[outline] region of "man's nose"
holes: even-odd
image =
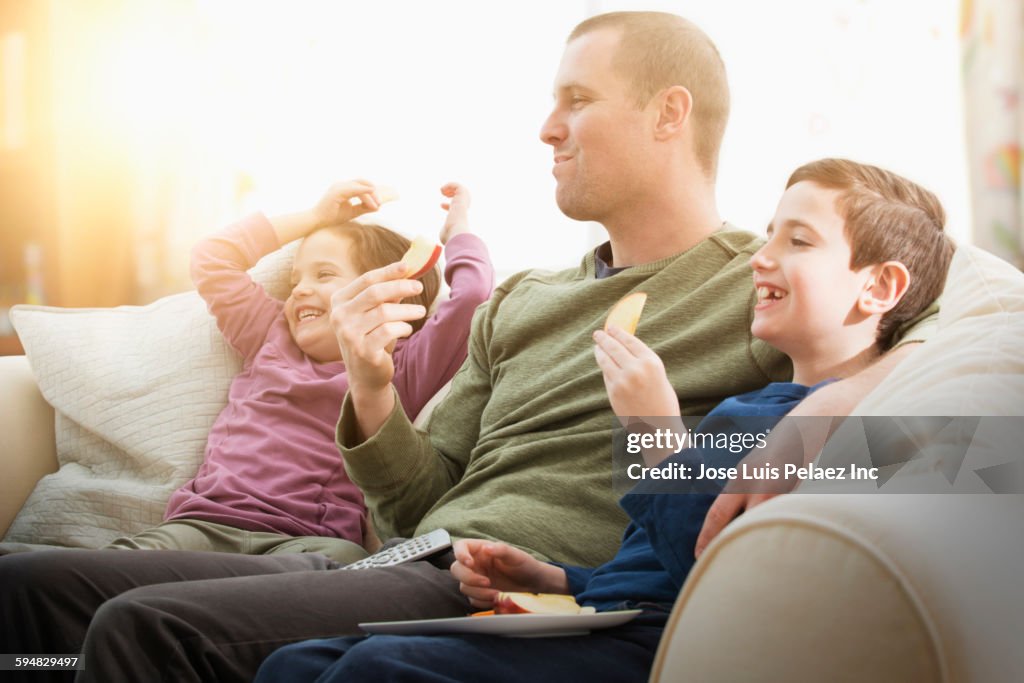
[[[556,106],[549,115],[542,125],[540,132],[540,138],[543,143],[556,147],[566,138],[566,128],[562,114]]]

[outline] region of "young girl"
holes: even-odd
[[[312,209],[268,219],[258,213],[199,243],[192,252],[192,276],[225,338],[244,358],[243,369],[231,384],[228,402],[211,429],[203,463],[195,477],[170,497],[163,525],[112,542],[111,548],[203,550],[257,554],[284,552],[321,552],[340,562],[352,562],[377,548],[361,493],[348,478],[335,443],[335,428],[349,381],[332,324],[332,298],[344,297],[344,287],[365,272],[399,261],[411,242],[384,227],[351,222],[353,218],[380,208],[375,186],[362,180],[334,184]],[[490,296],[494,275],[484,243],[468,231],[469,192],[454,182],[442,188],[448,215],[439,237],[445,248],[445,276],[452,294],[425,323],[423,319],[440,286],[436,268],[420,279],[420,294],[403,302],[414,334],[394,343],[395,389],[407,414],[413,419],[433,395],[450,380],[465,359],[471,317],[476,307]],[[272,298],[246,273],[261,257],[300,237],[305,237],[293,259],[291,296],[283,303]]]

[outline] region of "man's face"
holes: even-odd
[[[554,155],[553,174],[557,181],[556,199],[560,209],[570,218],[606,222],[615,218],[616,212],[643,199],[638,194],[651,189],[647,180],[652,171],[648,149],[651,139],[649,132],[650,111],[637,109],[626,80],[613,69],[612,63],[618,49],[619,30],[603,29],[579,36],[567,45],[554,83],[554,108],[540,131],[541,141],[552,146]]]
[[[795,358],[804,357],[813,349],[842,347],[852,323],[863,317],[858,310],[858,300],[871,278],[871,267],[851,270],[851,248],[844,231],[845,221],[837,210],[836,202],[840,192],[803,180],[788,188],[781,199],[769,230],[768,241],[751,259],[754,283],[758,294],[752,327],[752,334]]]

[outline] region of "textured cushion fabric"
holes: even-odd
[[[655,681],[700,681],[704,683],[756,681],[818,682],[989,681],[1024,681],[1024,658],[1020,654],[1019,635],[1024,625],[1019,586],[1019,569],[1024,563],[1024,547],[1019,542],[1019,521],[1024,513],[1024,497],[1005,495],[909,495],[783,495],[750,511],[728,527],[696,564],[675,606],[650,680]]]
[[[167,297],[147,306],[98,309],[66,309],[21,305],[12,310],[12,318],[44,398],[54,407],[58,471],[41,479],[10,527],[4,540],[96,548],[123,534],[135,532],[161,522],[168,495],[194,475],[202,460],[208,430],[225,404],[230,382],[241,366],[239,359],[223,340],[204,303],[194,291]],[[274,297],[285,298],[296,242],[264,258],[250,272]]]

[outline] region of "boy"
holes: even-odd
[[[954,246],[943,232],[944,212],[933,194],[890,172],[845,160],[825,159],[802,166],[791,176],[768,231],[768,242],[750,258],[757,295],[751,332],[787,354],[793,361],[794,379],[722,401],[701,424],[722,416],[783,416],[818,386],[864,368],[890,346],[895,329],[924,309],[941,291]],[[257,680],[356,680],[359,672],[371,671],[382,680],[417,680],[645,680],[671,607],[694,561],[694,542],[713,494],[652,496],[635,489],[620,501],[632,519],[617,557],[599,568],[587,569],[545,563],[510,545],[478,540],[458,540],[451,572],[473,605],[487,609],[501,590],[574,594],[579,603],[601,611],[640,608],[644,611],[630,624],[571,639],[542,638],[522,640],[488,636],[381,636],[314,641],[283,648],[266,660]],[[679,406],[660,359],[638,339],[616,328],[594,332],[596,358],[604,377],[612,407],[618,417],[679,415]],[[680,460],[695,457],[689,450],[670,457]],[[700,457],[722,459],[721,453],[702,453]],[[735,463],[743,453],[723,454]]]

